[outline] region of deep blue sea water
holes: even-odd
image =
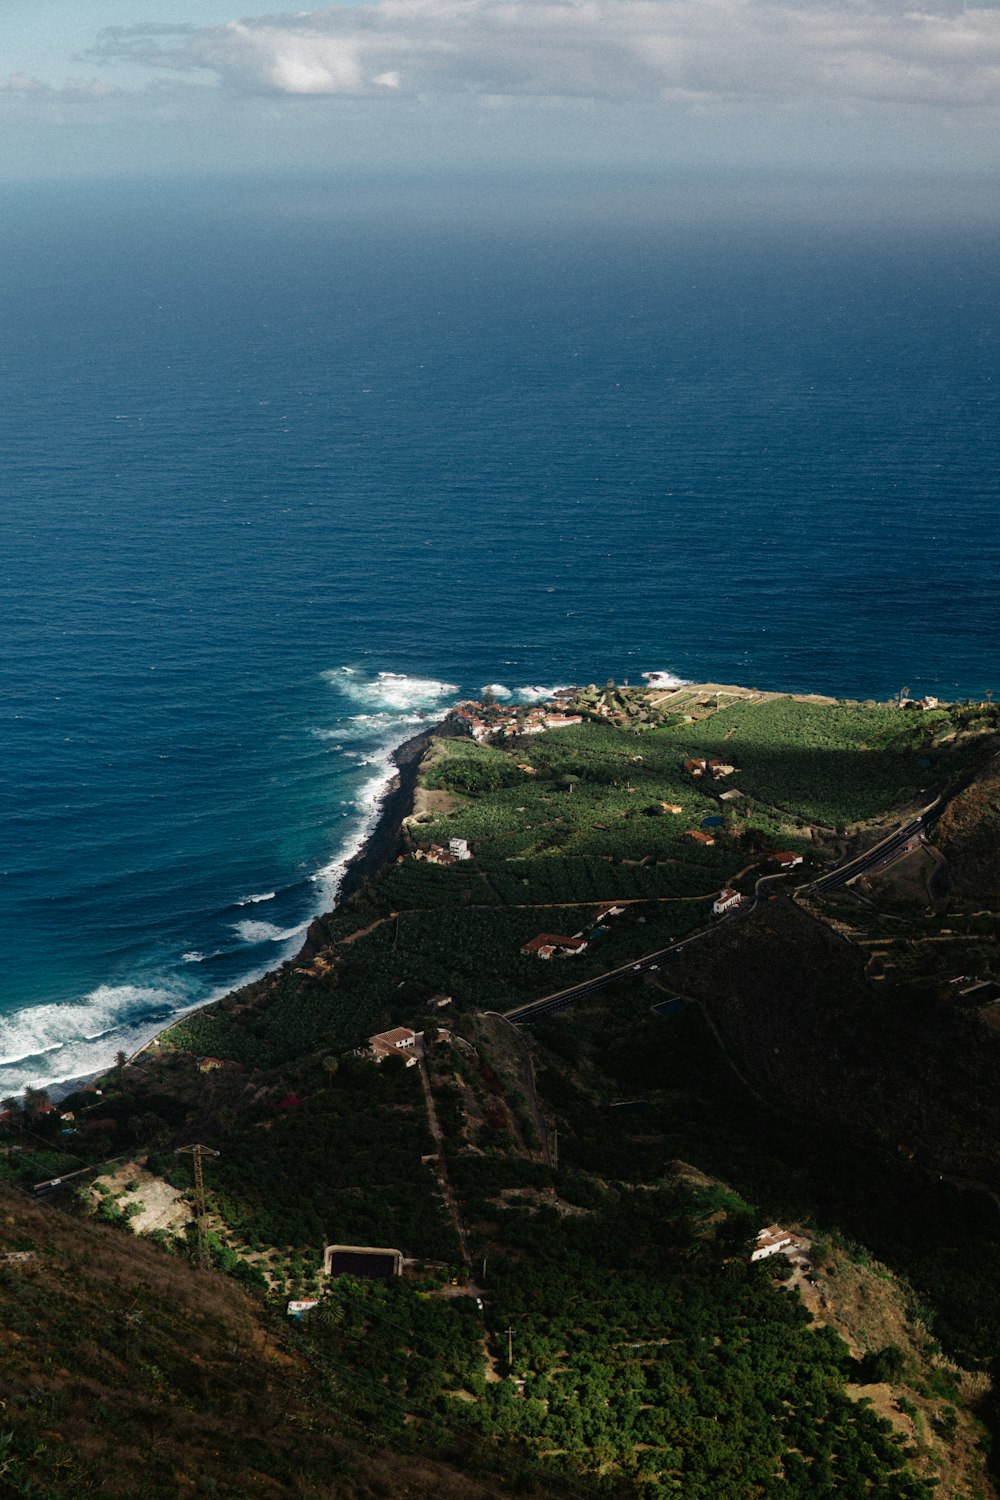
[[[993,686],[997,633],[1000,244],[990,228],[856,227],[821,220],[672,217],[668,195],[632,214],[589,210],[585,199],[527,212],[420,194],[184,188],[7,190],[0,204],[0,368],[3,384],[0,516],[0,795],[0,1092],[88,1072],[137,1044],[168,1017],[292,952],[376,807],[390,748],[455,697],[494,683],[517,690],[667,669],[681,676],[863,697],[909,688],[963,696]]]

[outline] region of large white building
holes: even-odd
[[[712,911],[715,916],[739,909],[743,904],[745,898],[735,889],[727,887],[720,891],[719,895],[713,903]]]
[[[795,1242],[795,1237],[789,1232],[782,1229],[777,1225],[772,1225],[760,1231],[750,1252],[750,1262],[756,1262],[777,1254],[791,1247]]]

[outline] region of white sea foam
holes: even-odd
[[[366,742],[362,754],[373,772],[353,796],[358,822],[334,859],[311,877],[318,887],[313,914],[299,925],[285,929],[273,923],[248,919],[230,925],[242,944],[268,958],[211,993],[179,974],[160,983],[102,985],[78,1000],[32,1007],[0,1020],[0,1096],[21,1091],[27,1085],[51,1088],[58,1098],[60,1087],[108,1068],[119,1048],[131,1056],[166,1024],[225,995],[234,984],[245,984],[264,976],[282,957],[282,943],[294,951],[308,928],[312,915],[334,904],[348,862],[359,853],[378,820],[385,794],[396,773],[392,752],[450,696],[459,693],[453,683],[383,672],[370,677],[354,669],[344,668],[324,675],[363,711],[331,728],[312,731],[319,739],[333,739],[337,749],[350,740]],[[180,955],[184,966],[201,964],[223,950],[189,950]],[[247,907],[274,899],[277,892],[248,893],[238,904]]]
[[[305,922],[289,929],[283,929],[272,923],[264,921],[243,920],[232,925],[232,929],[245,943],[252,944],[289,941],[301,935],[307,930],[309,923]]]
[[[668,670],[660,670],[641,674],[650,688],[663,689],[677,688],[688,685],[687,680],[680,677]]]
[[[129,1052],[142,1043],[134,1041],[139,1030],[150,1036],[183,1001],[182,993],[172,988],[132,985],[101,985],[78,1001],[33,1006],[0,1020],[0,1094],[17,1093],[28,1084],[47,1085],[86,1074],[109,1064],[119,1047]]]
[[[480,690],[482,694],[492,693],[495,698],[509,698],[511,695],[511,690],[502,684],[494,683],[483,686]]]
[[[336,901],[348,863],[360,853],[378,821],[385,795],[397,772],[393,759],[393,745],[387,745],[374,761],[378,771],[360,789],[355,799],[355,805],[362,814],[362,820],[334,858],[310,878],[321,887],[324,907],[331,906]]]
[[[393,672],[380,672],[371,677],[364,677],[354,669],[342,667],[323,673],[325,679],[345,694],[366,706],[386,708],[402,712],[416,708],[435,706],[442,699],[459,692],[457,685],[434,679]]]
[[[377,823],[385,795],[398,771],[392,758],[394,750],[407,739],[414,728],[427,724],[429,716],[442,709],[445,700],[458,694],[459,686],[441,680],[391,672],[366,673],[356,668],[341,667],[322,674],[330,684],[364,710],[340,721],[334,729],[315,729],[311,732],[319,739],[336,739],[338,749],[359,768],[372,769],[373,773],[354,795],[353,804],[362,817],[332,860],[309,878],[321,889],[318,897],[322,910],[335,903],[348,863],[360,852]],[[361,742],[357,748],[348,748],[351,741]]]
[[[168,1024],[230,992],[228,983],[209,994],[200,991],[196,996],[180,988],[127,985],[101,986],[78,1001],[34,1007],[17,1013],[0,1026],[0,1038],[5,1060],[0,1063],[0,1097],[19,1093],[27,1086],[46,1087],[57,1100],[68,1092],[67,1085],[108,1069],[119,1049],[131,1057]],[[240,983],[250,983],[266,975],[271,965],[263,965],[242,976]]]

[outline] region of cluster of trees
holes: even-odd
[[[293,1246],[317,1251],[323,1241],[393,1246],[416,1256],[447,1257],[455,1253],[454,1238],[438,1196],[435,1175],[419,1158],[433,1151],[418,1081],[413,1072],[386,1065],[361,1064],[342,1068],[300,1103],[282,1108],[274,1098],[256,1118],[226,1138],[221,1155],[205,1171],[211,1202],[230,1230],[252,1249]],[[170,1178],[183,1187],[191,1184],[191,1168],[186,1158],[178,1156],[170,1167]]]
[[[538,994],[538,966],[519,958],[518,949],[536,927],[503,910],[528,902],[595,902],[628,895],[686,895],[719,887],[767,844],[768,833],[736,839],[723,835],[708,849],[683,838],[684,832],[719,805],[680,769],[687,752],[720,753],[738,760],[740,788],[804,816],[837,825],[882,810],[927,782],[927,772],[907,740],[913,724],[892,710],[775,702],[733,704],[699,723],[658,729],[641,739],[605,723],[533,737],[529,752],[534,776],[517,769],[524,751],[457,740],[443,741],[426,781],[463,793],[460,807],[425,826],[428,838],[469,838],[480,870],[438,869],[412,861],[390,865],[359,898],[322,926],[321,936],[332,940],[391,911],[403,911],[398,927],[378,929],[345,950],[335,978],[312,980],[290,970],[271,983],[266,1002],[236,1018],[218,1006],[181,1021],[174,1035],[181,1046],[259,1067],[278,1065],[321,1043],[334,1048],[354,1042],[392,1000],[401,978],[430,983],[481,1005]],[[727,823],[754,821],[778,838],[773,812],[731,804],[724,813]],[[633,948],[625,942],[578,963],[579,971],[627,960]],[[678,909],[667,936],[680,934],[703,916],[695,906]],[[663,814],[662,802],[682,804],[683,814]],[[560,927],[575,920],[574,912],[560,913]],[[591,915],[581,909],[577,927]]]
[[[424,781],[430,788],[454,791],[468,795],[479,796],[522,783],[525,775],[518,770],[514,759],[499,747],[463,739],[444,741],[435,760],[424,773]]]
[[[545,929],[573,933],[593,925],[594,904],[539,911],[498,908],[479,910],[401,913],[397,923],[388,924],[345,950],[337,972],[336,1002],[344,1018],[359,1025],[353,999],[362,1007],[378,997],[385,1006],[394,1006],[400,982],[410,981],[458,996],[465,1003],[491,1008],[512,1004],[627,962],[635,953],[653,949],[684,933],[705,916],[705,908],[697,902],[630,907],[589,950],[566,963],[544,964],[519,952],[524,943]]]
[[[648,1013],[648,996],[622,987],[602,1014],[599,1029],[581,1011],[541,1021],[531,1028],[549,1062],[537,1075],[544,1111],[559,1121],[560,1168],[646,1181],[672,1159],[694,1162],[795,1221],[811,1218],[836,1227],[908,1278],[921,1321],[950,1353],[964,1362],[989,1364],[1000,1352],[1000,1217],[990,1198],[951,1186],[901,1159],[891,1143],[883,1152],[813,1115],[796,1128],[734,1085],[732,1073],[697,1005],[665,1020]],[[914,1022],[914,997],[910,993],[885,1020],[885,1044],[894,1043]],[[632,1118],[600,1105],[602,1099],[648,1097],[650,1109]],[[936,1085],[957,1098],[970,1079],[958,1066]]]
[[[296,1339],[325,1380],[329,1394],[342,1406],[346,1394],[357,1416],[390,1434],[403,1434],[408,1414],[433,1423],[445,1421],[454,1410],[465,1404],[446,1393],[460,1391],[480,1397],[485,1389],[481,1318],[473,1298],[438,1299],[401,1278],[388,1282],[356,1280],[345,1275],[330,1285],[320,1307],[295,1331]]]
[[[478,904],[497,903],[499,899],[477,869],[467,865],[444,867],[408,858],[403,864],[391,863],[378,878],[378,899],[390,910],[413,908],[440,908],[465,905],[471,902]]]
[[[310,984],[289,965],[270,984],[265,1002],[238,1017],[224,1004],[196,1011],[172,1028],[171,1038],[175,1045],[198,1055],[217,1055],[257,1068],[277,1066],[315,1047],[317,1037],[325,1034],[329,1016],[329,999],[324,987]]]
[[[689,865],[654,863],[647,865],[623,865],[604,858],[573,853],[542,859],[505,862],[489,869],[490,883],[508,903],[573,901],[581,903],[652,899],[663,897],[689,897],[718,888],[713,873]]]
[[[680,1187],[656,1191],[604,1194],[600,1206],[580,1218],[563,1219],[553,1211],[502,1210],[502,1237],[509,1252],[490,1259],[485,1313],[497,1379],[487,1380],[480,1318],[470,1298],[437,1299],[404,1282],[365,1283],[342,1277],[296,1336],[329,1383],[362,1419],[402,1432],[415,1416],[424,1432],[470,1430],[492,1443],[513,1443],[533,1456],[537,1470],[632,1481],[652,1496],[683,1494],[701,1500],[854,1495],[872,1500],[930,1500],[933,1489],[907,1471],[901,1443],[887,1422],[847,1398],[843,1385],[857,1373],[844,1343],[828,1329],[812,1329],[798,1299],[774,1289],[768,1271],[722,1256],[751,1221],[746,1206],[727,1196],[728,1216],[712,1240],[705,1204]],[[464,1167],[460,1190],[468,1202],[509,1182],[526,1163],[480,1160]]]

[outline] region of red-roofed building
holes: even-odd
[[[532,956],[547,960],[557,957],[563,958],[580,954],[588,947],[587,941],[578,935],[571,937],[553,934],[540,934],[520,948],[521,955]]]
[[[418,1057],[415,1047],[417,1035],[413,1030],[403,1027],[398,1027],[369,1038],[369,1046],[376,1062],[380,1063],[388,1057],[400,1057],[407,1067],[416,1066]]]
[[[459,857],[442,846],[433,842],[428,849],[417,849],[414,855],[415,859],[443,866],[452,866],[458,862]]]
[[[727,887],[720,891],[719,895],[713,904],[712,910],[714,915],[721,915],[739,909],[744,903],[744,898],[739,892],[732,888]]]

